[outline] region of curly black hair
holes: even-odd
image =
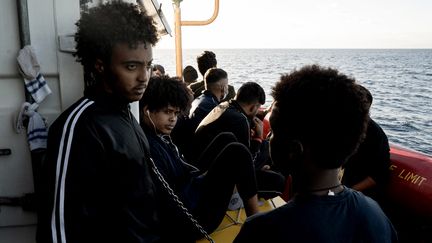
[[[119,43],[128,43],[132,48],[141,43],[155,45],[158,40],[157,31],[152,18],[148,16],[145,10],[134,4],[126,3],[119,1],[114,1],[92,8],[87,11],[82,13],[81,18],[76,22],[77,30],[75,35],[76,47],[76,51],[74,54],[78,62],[82,64],[84,68],[85,93],[92,93],[97,81],[94,68],[96,60],[100,59],[106,64],[110,63],[113,47]]]
[[[364,88],[357,84],[355,80],[331,68],[324,68],[317,65],[310,65],[281,76],[280,80],[271,90],[278,109],[277,115],[272,118],[272,131],[281,133],[286,139],[297,140],[311,147],[311,155],[315,162],[319,162],[318,166],[322,168],[333,169],[342,165],[356,150],[360,142],[364,138],[368,120],[369,106],[368,98]]]
[[[192,101],[193,97],[188,88],[186,84],[178,77],[170,77],[166,75],[158,76],[151,77],[147,87],[139,103],[140,111],[146,106],[151,112],[160,110],[165,108],[169,105],[174,107],[178,107],[182,112],[186,110]]]
[[[197,63],[199,71],[203,77],[207,71],[209,69],[217,66],[217,62],[215,53],[211,51],[205,51],[197,57]]]

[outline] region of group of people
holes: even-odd
[[[83,13],[77,24],[75,57],[84,67],[84,96],[62,113],[50,127],[47,152],[43,165],[43,179],[39,201],[37,241],[41,243],[52,242],[193,242],[215,230],[222,220],[234,190],[238,192],[244,204],[248,218],[234,242],[396,242],[397,237],[392,225],[376,202],[362,194],[341,184],[339,177],[340,169],[355,152],[365,136],[369,122],[370,94],[354,80],[333,69],[315,65],[307,66],[282,76],[272,89],[274,101],[270,118],[271,134],[268,138],[263,135],[263,123],[257,116],[260,107],[265,101],[265,92],[257,82],[246,82],[236,91],[228,83],[228,74],[222,69],[218,68],[214,53],[207,51],[198,57],[198,68],[204,79],[187,85],[181,78],[164,75],[164,70],[152,65],[153,57],[152,49],[158,40],[156,28],[144,9],[133,4],[113,1],[90,9]],[[266,213],[259,213],[258,200],[261,191],[282,192],[287,175],[292,176],[296,195],[284,206]],[[139,101],[140,119],[136,120],[130,109],[130,103]]]

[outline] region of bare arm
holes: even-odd
[[[372,177],[368,176],[363,180],[356,184],[352,186],[352,189],[354,189],[358,191],[363,191],[367,189],[369,189],[377,185],[376,184],[375,180]]]

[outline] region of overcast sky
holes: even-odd
[[[220,0],[220,9],[218,18],[211,24],[206,26],[182,26],[183,48],[299,48],[432,48],[432,0],[295,0]],[[183,20],[202,20],[207,19],[213,14],[214,0],[182,0],[181,5]],[[174,22],[172,0],[158,0],[162,5],[162,9],[174,34]],[[155,48],[174,48],[174,37],[164,36]]]

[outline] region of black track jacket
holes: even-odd
[[[141,128],[130,112],[128,104],[119,102],[115,98],[104,95],[92,99],[82,98],[62,113],[50,128],[49,133],[47,153],[43,168],[43,190],[41,190],[37,238],[38,243],[65,242],[71,243],[82,242],[161,242],[162,228],[161,223],[161,206],[157,198],[157,182],[152,174],[147,155],[148,142]]]

